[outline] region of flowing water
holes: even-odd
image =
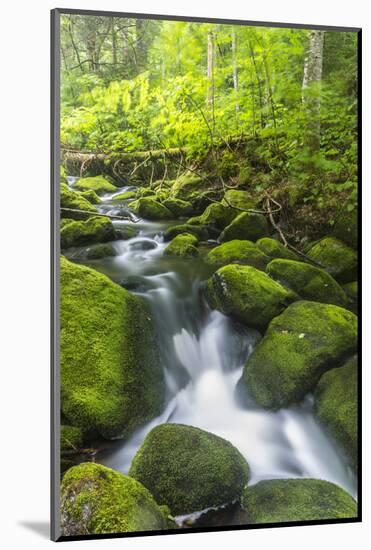
[[[128,221],[114,221],[116,229],[124,231],[129,226],[135,228],[137,235],[127,240],[118,240],[113,243],[118,256],[90,261],[84,259],[85,248],[72,252],[72,257],[92,266],[150,302],[157,328],[167,389],[167,400],[162,414],[135,432],[129,440],[115,442],[112,446],[98,454],[97,461],[127,474],[133,458],[148,432],[155,426],[165,422],[181,423],[198,427],[218,435],[233,443],[248,461],[251,472],[250,485],[263,479],[309,477],[327,480],[337,484],[356,497],[356,479],[342,453],[321,427],[313,414],[313,398],[309,394],[302,404],[274,412],[267,411],[252,403],[242,408],[235,399],[235,389],[244,365],[261,335],[254,330],[244,327],[216,311],[210,310],[202,297],[201,284],[210,274],[201,259],[187,260],[163,256],[165,245],[162,235],[168,224],[151,222],[135,219],[136,223]],[[112,195],[107,195],[99,208],[102,213],[126,214],[130,205],[116,205],[110,201]],[[126,186],[120,192],[130,189]]]

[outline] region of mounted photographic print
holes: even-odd
[[[360,81],[360,29],[57,9],[52,15],[52,539],[62,540],[361,521],[358,360],[358,228]]]

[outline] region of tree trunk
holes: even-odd
[[[235,28],[233,28],[232,33],[232,54],[233,76],[233,85],[235,93],[235,106],[236,114],[239,110],[238,93],[238,76],[237,53],[237,44],[236,33]]]
[[[307,53],[304,64],[304,72],[302,88],[302,99],[305,115],[305,143],[313,153],[318,151],[320,146],[320,123],[321,101],[321,91],[320,89],[322,76],[323,60],[324,31],[313,30],[310,34]]]

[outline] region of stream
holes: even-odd
[[[356,498],[356,477],[340,450],[320,425],[313,414],[313,397],[309,394],[303,403],[275,412],[266,411],[253,403],[242,409],[235,397],[235,388],[245,363],[261,336],[257,331],[245,327],[216,311],[210,310],[202,296],[201,287],[204,280],[210,276],[210,268],[200,259],[183,259],[163,256],[163,252],[168,243],[163,241],[163,232],[171,224],[139,220],[135,223],[130,221],[114,221],[115,229],[125,231],[129,226],[135,227],[137,234],[127,240],[117,240],[112,243],[118,255],[92,261],[83,257],[88,246],[68,251],[69,257],[95,268],[148,301],[151,305],[157,330],[167,389],[166,405],[161,415],[139,429],[126,441],[117,441],[96,455],[96,461],[127,474],[134,455],[151,429],[164,422],[180,423],[195,426],[218,435],[231,442],[244,456],[250,467],[250,485],[264,479],[313,477],[330,481],[342,487]],[[111,201],[113,195],[106,195],[98,208],[101,213],[122,214],[128,211],[130,202],[117,204]],[[131,189],[127,186],[116,193]]]

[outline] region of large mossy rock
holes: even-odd
[[[69,469],[64,476],[61,486],[61,535],[68,536],[89,535],[148,531],[165,529],[167,525],[166,518],[149,491],[138,482],[130,477],[98,464],[87,462]]]
[[[272,320],[264,337],[249,357],[238,385],[239,391],[253,397],[260,406],[275,409],[285,407],[302,400],[307,393],[313,390],[322,374],[337,365],[357,349],[357,317],[349,311],[338,306],[306,301],[292,303],[281,315]]]
[[[146,437],[142,446],[137,453],[132,463],[129,474],[149,489],[158,503],[168,505],[174,515],[186,514],[210,507],[214,507],[229,503],[239,498],[248,480],[249,474],[249,467],[242,455],[231,443],[213,434],[194,427],[177,424],[163,424],[153,429]]]
[[[358,443],[357,434],[358,412],[358,378],[357,357],[354,357],[346,362],[344,366],[332,369],[324,374],[321,378],[317,386],[315,393],[315,412],[340,446],[344,449],[351,460],[353,467],[357,467],[358,458],[357,453]]]
[[[116,238],[114,227],[111,221],[108,217],[98,216],[94,216],[85,221],[73,221],[63,226],[60,233],[61,248],[64,249],[68,248],[72,246],[77,246],[94,243],[103,243],[112,240]]]
[[[84,431],[97,433],[106,438],[129,436],[135,429],[161,412],[164,398],[164,382],[151,315],[145,302],[114,283],[105,276],[90,268],[76,265],[61,257],[61,330],[60,334],[61,368],[61,406],[64,416],[71,425],[81,427]]]
[[[80,191],[84,191],[91,190],[95,192],[99,196],[103,195],[107,193],[112,193],[116,191],[116,187],[105,178],[102,176],[95,176],[91,177],[81,178],[75,182],[74,187],[75,188]]]
[[[322,520],[345,518],[357,518],[357,505],[353,498],[346,491],[334,484],[323,480],[306,478],[308,479],[278,479],[262,481],[245,489],[242,498],[242,506],[246,513],[246,524],[258,524]]]
[[[210,186],[206,179],[204,179],[197,175],[190,173],[185,173],[176,180],[172,186],[171,191],[171,195],[175,198],[183,200],[192,202],[192,200],[196,198],[199,193],[208,189]]]
[[[165,249],[164,254],[168,256],[190,257],[194,257],[198,255],[198,247],[197,249],[198,242],[198,238],[192,234],[186,233],[184,234],[177,235]]]
[[[355,209],[350,212],[345,211],[340,214],[335,223],[333,232],[333,236],[337,238],[351,247],[356,249],[358,245],[358,211],[359,210]]]
[[[174,217],[186,217],[192,214],[193,208],[190,202],[170,197],[163,200],[162,204],[169,210],[170,210]]]
[[[206,283],[205,292],[207,300],[211,307],[246,324],[251,327],[265,328],[272,318],[276,316],[295,299],[293,293],[271,278],[266,274],[253,267],[232,264],[220,268]]]
[[[355,280],[357,273],[357,253],[339,240],[331,237],[325,237],[311,247],[307,254],[309,258],[317,262],[337,280],[342,283],[346,283]]]
[[[279,281],[290,288],[304,299],[316,301],[338,305],[344,307],[347,305],[347,298],[343,289],[329,273],[321,269],[306,263],[302,262],[284,259],[274,259],[267,266],[267,273],[274,279]]]
[[[87,190],[89,191],[82,191],[78,193],[87,200],[94,205],[103,203],[102,202],[102,201],[96,192],[92,190]]]
[[[219,239],[222,242],[230,241],[235,239],[248,240],[255,242],[259,239],[268,235],[268,224],[264,215],[245,212],[238,215],[222,232]]]
[[[204,212],[199,216],[191,218],[187,222],[188,224],[206,226],[211,226],[220,231],[230,224],[233,219],[235,218],[238,213],[237,211],[230,208],[219,203],[213,203],[208,205]]]
[[[131,206],[138,215],[143,218],[153,221],[172,219],[173,216],[169,209],[157,201],[150,197],[144,197],[135,201],[135,206],[132,202]]]
[[[191,234],[195,236],[200,240],[206,240],[208,237],[208,231],[204,227],[200,227],[196,225],[186,224],[179,224],[168,228],[164,233],[164,238],[165,242],[169,241],[173,239],[178,235],[186,233]]]
[[[248,209],[254,209],[255,205],[254,201],[249,193],[247,191],[231,189],[226,191],[222,200],[222,204],[226,206],[233,207],[237,209],[247,210]],[[236,214],[239,214],[238,210],[236,210]]]
[[[263,237],[256,242],[256,246],[265,254],[271,258],[279,258],[295,260],[299,259],[297,255],[277,240],[272,238],[267,237]]]
[[[209,252],[205,258],[205,261],[209,264],[217,268],[230,264],[238,264],[249,265],[264,270],[270,259],[262,252],[251,241],[245,240],[231,240],[216,247]]]
[[[97,213],[97,209],[92,204],[83,194],[72,190],[65,184],[62,183],[60,187],[60,196],[61,218],[67,218],[77,220],[84,220]],[[83,211],[78,213],[76,210]]]

